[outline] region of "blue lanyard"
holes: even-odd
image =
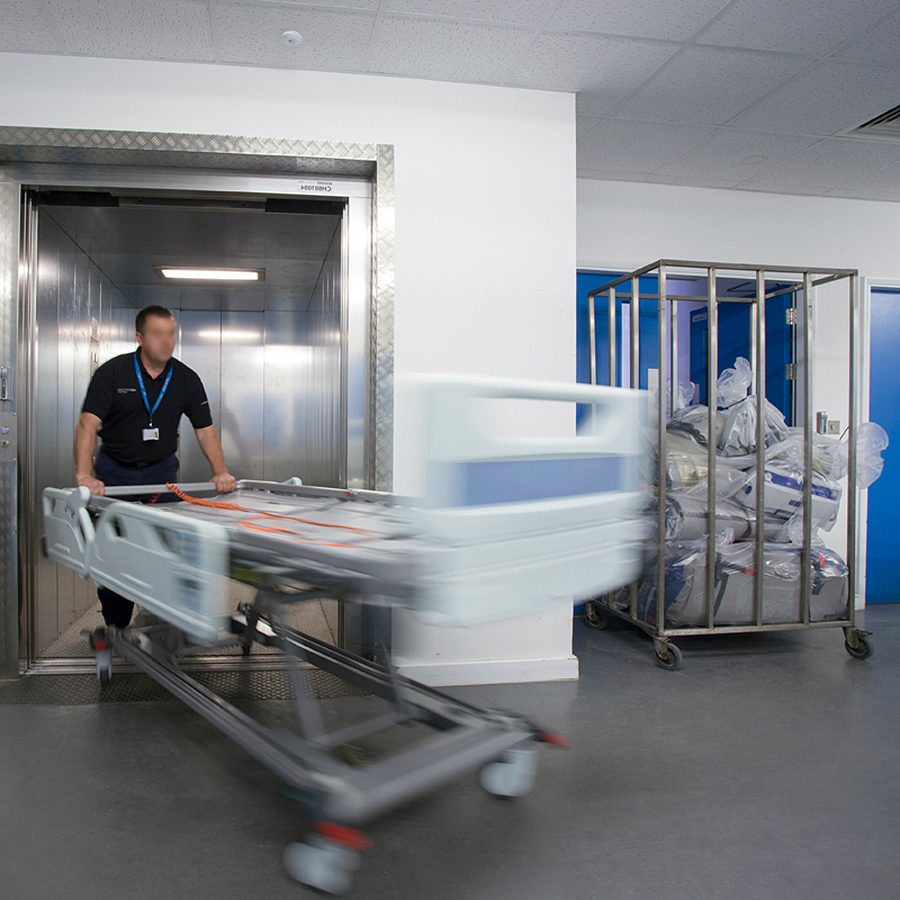
[[[153,418],[159,407],[169,386],[174,371],[174,367],[170,362],[168,374],[153,407],[151,409],[138,358],[137,350],[134,355],[134,366],[137,379],[144,404],[149,414],[151,428]]]

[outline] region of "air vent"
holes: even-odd
[[[900,141],[900,106],[897,106],[855,128],[850,129],[845,133],[849,136],[866,137]]]

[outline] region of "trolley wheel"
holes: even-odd
[[[97,650],[96,657],[96,667],[97,677],[102,687],[110,684],[112,679],[112,663],[111,652],[109,649]]]
[[[665,645],[664,651],[656,650],[656,664],[661,668],[673,671],[682,668],[683,662],[683,654],[680,648],[676,645],[670,642]]]
[[[844,646],[848,654],[855,659],[862,660],[870,658],[874,653],[874,647],[871,641],[866,637],[862,635],[857,635],[857,646],[855,647],[851,644],[849,640],[845,640]]]
[[[513,749],[508,751],[498,760],[484,766],[479,773],[479,780],[485,791],[494,796],[507,799],[521,798],[531,792],[535,784],[537,767],[537,752],[530,749]]]
[[[297,881],[317,891],[332,896],[342,896],[351,889],[355,872],[359,869],[361,862],[360,854],[355,851],[312,836],[307,843],[296,842],[288,844],[284,851],[283,860],[285,868],[290,876]]]
[[[599,630],[606,628],[608,621],[607,615],[596,601],[587,601],[585,605],[584,618],[586,625],[592,629]]]

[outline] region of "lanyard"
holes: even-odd
[[[137,350],[134,355],[134,366],[138,383],[145,407],[147,409],[150,419],[150,426],[152,427],[153,418],[159,407],[169,386],[174,370],[174,366],[169,363],[169,371],[154,405],[151,410],[146,389],[142,375]]]

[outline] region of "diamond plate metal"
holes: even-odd
[[[16,364],[18,329],[18,275],[19,185],[4,180],[0,185],[0,366],[8,369],[8,400],[0,400],[0,410],[7,415],[16,414]],[[14,458],[0,462],[0,675],[15,675],[18,671],[18,569],[17,464]]]
[[[390,491],[393,480],[394,254],[394,153],[391,145],[220,135],[64,129],[0,126],[0,164],[33,163],[160,167],[238,171],[249,173],[285,173],[359,176],[375,179],[373,295],[370,328],[372,371],[369,432],[370,468],[374,488]],[[0,471],[0,599],[0,674],[17,671],[18,600],[16,538],[16,471],[14,463],[7,471]],[[0,355],[15,354],[17,335],[16,275],[18,258],[19,184],[0,181]]]
[[[373,174],[377,145],[347,142],[305,141],[281,138],[262,138],[238,136],[116,131],[98,131],[0,126],[0,158],[7,162],[62,163],[89,165],[146,165],[195,168],[238,169],[243,171],[368,176]]]
[[[50,705],[57,706],[131,702],[177,702],[177,698],[143,673],[114,673],[111,685],[101,687],[94,674],[74,675],[35,675],[25,676],[14,681],[0,682],[0,705]],[[291,685],[288,671],[280,670],[223,670],[191,672],[191,677],[230,702],[239,705],[244,701],[282,701],[291,698]],[[354,696],[367,696],[364,692],[325,672],[311,670],[308,675],[312,694],[318,699],[333,699]]]
[[[371,332],[374,387],[373,422],[375,470],[374,477],[376,490],[391,491],[393,486],[394,381],[394,312],[395,290],[394,271],[395,217],[394,174],[394,148],[390,145],[377,145],[377,173],[375,189],[375,283],[373,287],[373,311]]]

